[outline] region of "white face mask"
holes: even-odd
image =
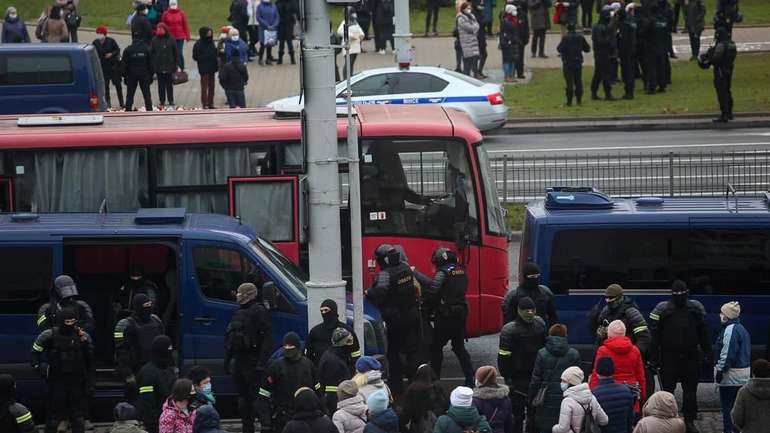
[[[562,392],[566,391],[569,387],[570,386],[566,383],[563,383],[563,381],[560,385]]]
[[[239,36],[237,35],[231,37],[231,40],[235,42],[239,41]]]
[[[19,16],[17,14],[13,13],[14,14],[9,14],[9,18],[11,19],[15,19]]]
[[[106,37],[106,35],[102,34],[98,34],[97,37],[98,40],[103,41]]]

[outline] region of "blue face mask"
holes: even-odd
[[[216,400],[212,391],[212,387],[211,383],[209,383],[201,387],[201,391],[207,399],[208,400],[213,404],[215,404]]]
[[[569,387],[569,385],[565,383],[561,383],[560,385],[562,392],[566,391]]]

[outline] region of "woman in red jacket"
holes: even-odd
[[[621,320],[615,320],[609,324],[607,331],[608,337],[597,351],[594,363],[594,369],[589,380],[589,387],[593,390],[598,384],[598,376],[596,370],[598,360],[605,357],[611,358],[615,366],[615,371],[613,377],[616,383],[626,384],[632,387],[638,386],[639,391],[635,405],[635,412],[639,413],[640,407],[639,395],[646,395],[645,372],[641,354],[639,350],[626,335],[626,326]]]
[[[187,16],[179,7],[178,0],[169,0],[169,9],[164,12],[161,18],[161,22],[166,24],[172,37],[176,40],[179,63],[178,65],[181,70],[185,70],[184,61],[184,53],[183,49],[185,41],[190,41],[191,39]]]

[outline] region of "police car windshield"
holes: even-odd
[[[270,243],[263,239],[258,237],[251,241],[249,246],[274,273],[281,276],[287,284],[288,289],[292,290],[293,294],[301,300],[307,299],[307,288],[305,284],[307,277],[296,265],[287,258]]]

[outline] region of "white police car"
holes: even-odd
[[[362,71],[351,78],[351,86],[354,104],[437,104],[467,113],[477,127],[483,131],[503,126],[507,118],[508,108],[504,103],[501,85],[495,84],[488,84],[457,72],[437,67],[413,67],[402,70],[396,67],[387,67]],[[299,95],[272,101],[268,106],[277,110],[295,110],[301,107]],[[342,106],[346,105],[345,94],[347,84],[343,81],[336,85],[337,105]]]

